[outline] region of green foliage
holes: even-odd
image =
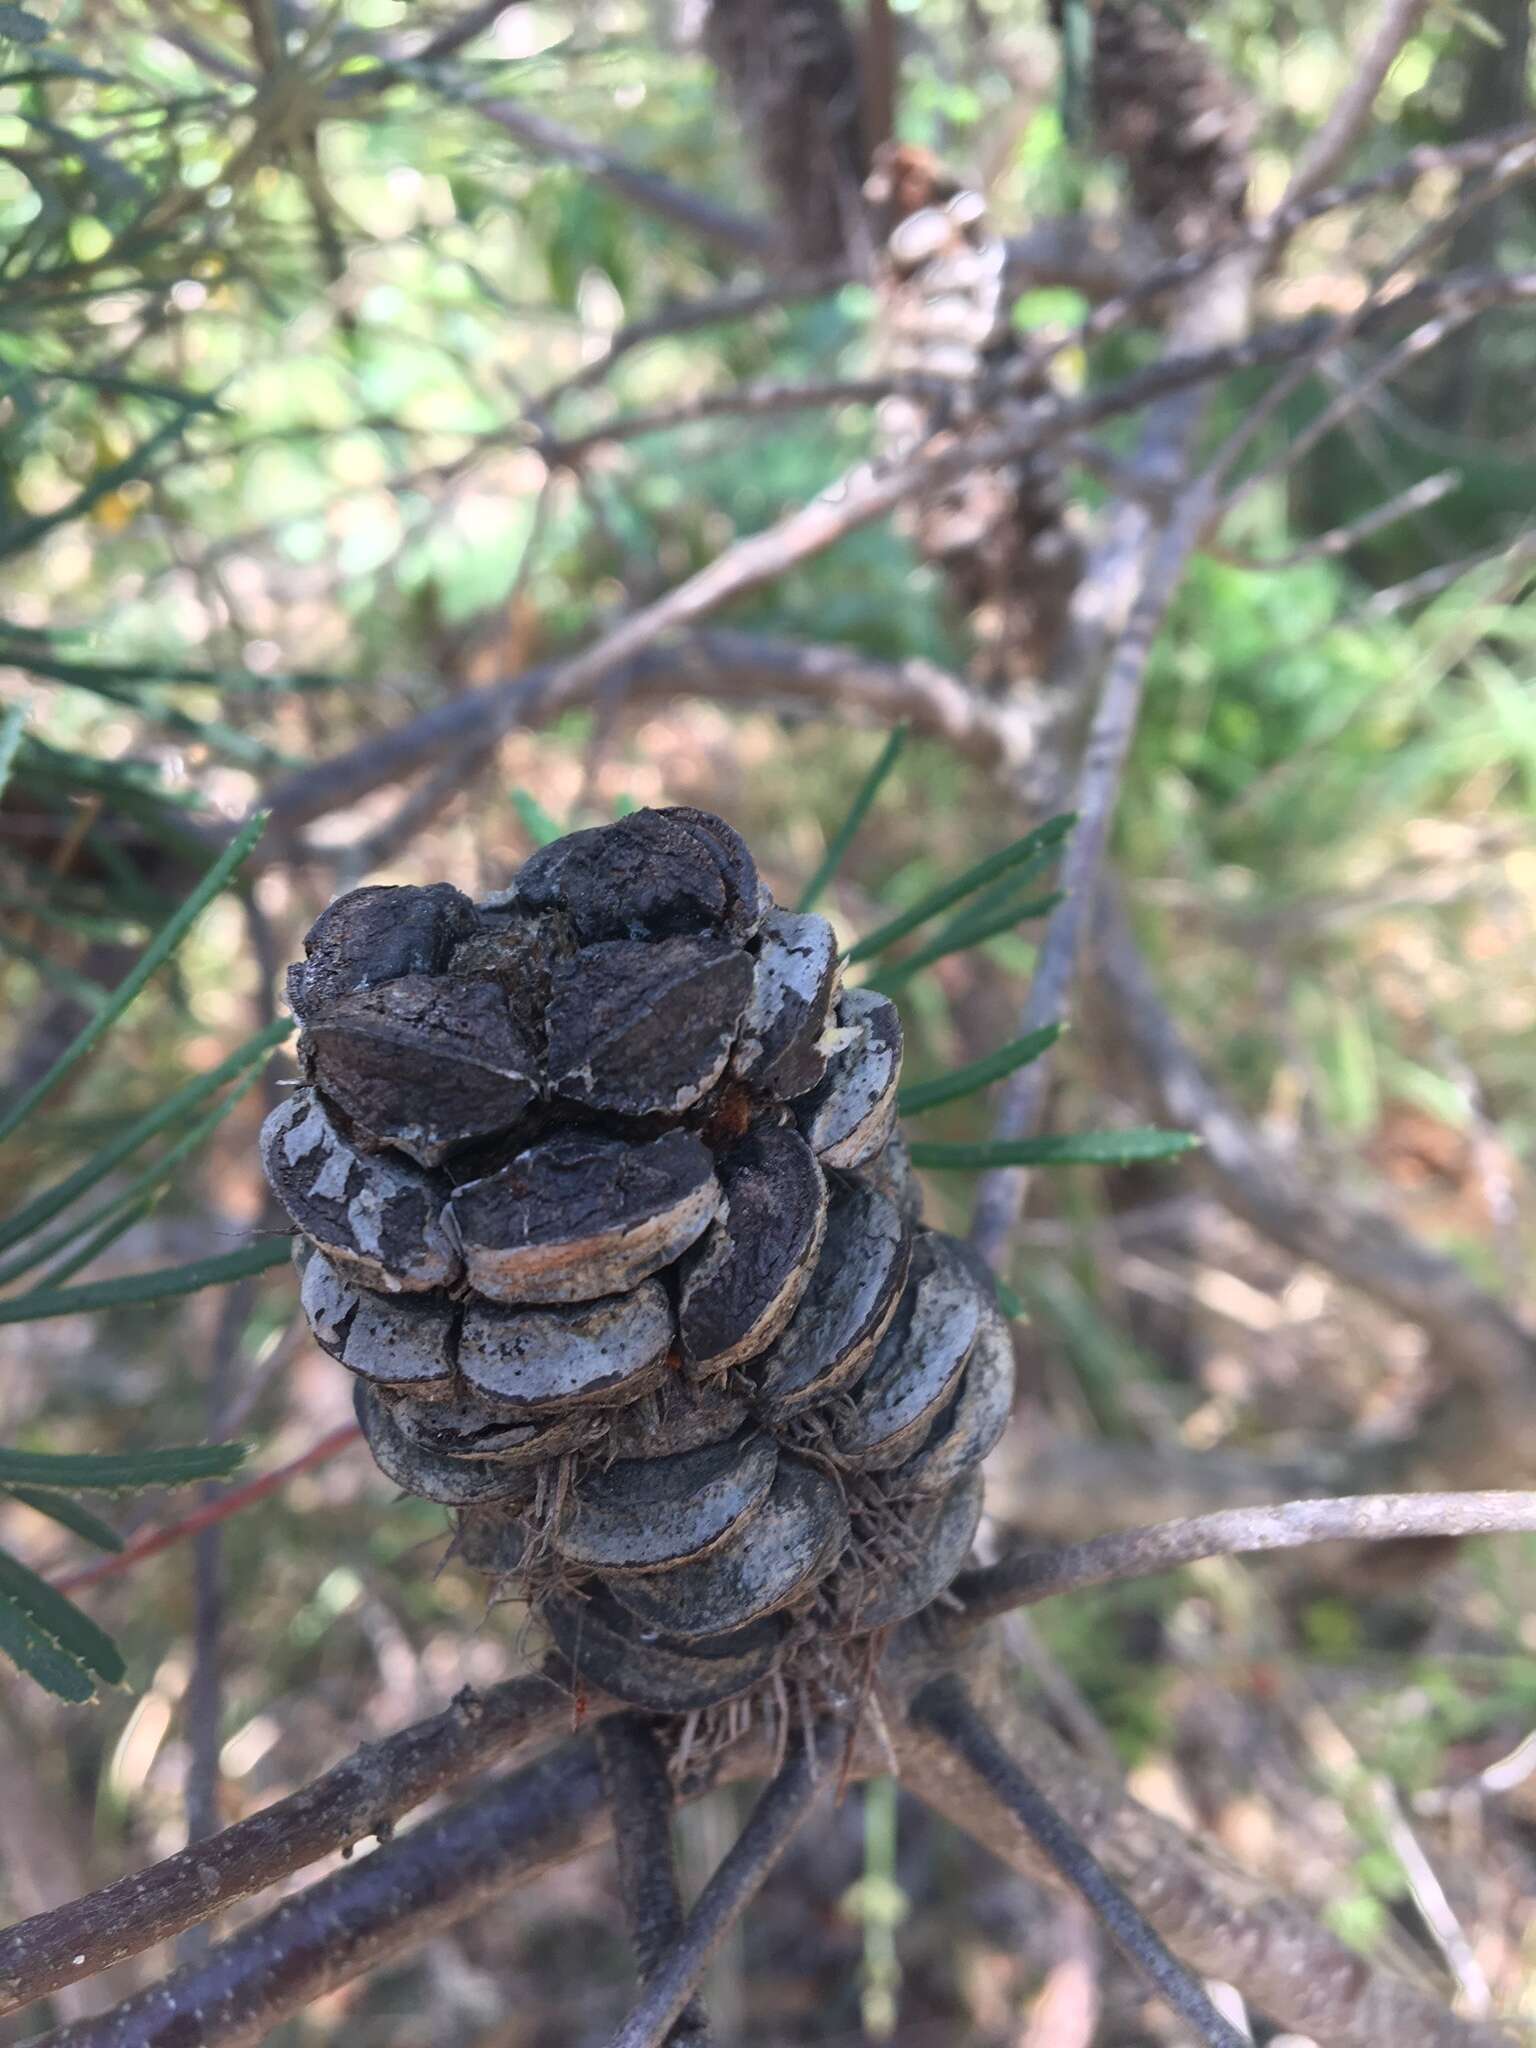
[[[879,755],[860,786],[846,815],[830,840],[822,860],[803,890],[796,908],[803,913],[812,910],[841,866],[879,792],[893,771],[907,741],[908,729],[899,725],[889,735]]]
[[[56,1282],[96,1255],[139,1215],[175,1166],[207,1137],[243,1090],[238,1086],[210,1111],[190,1118],[223,1084],[240,1076],[247,1087],[266,1053],[287,1033],[284,1025],[259,1033],[208,1075],[199,1077],[130,1123],[57,1183],[25,1202],[0,1229],[0,1245],[14,1254],[0,1272],[2,1286],[64,1251],[42,1282],[0,1300],[0,1325],[155,1302],[261,1271],[286,1255],[286,1244],[271,1242],[189,1265],[61,1290]],[[108,1455],[76,1455],[0,1447],[0,1489],[98,1547],[118,1548],[115,1531],[70,1497],[76,1491],[174,1486],[228,1474],[245,1454],[239,1445]],[[94,1697],[98,1681],[116,1685],[124,1675],[123,1659],[106,1634],[29,1567],[0,1547],[0,1645],[20,1669],[63,1699],[78,1703]],[[259,816],[239,832],[172,913],[117,988],[95,1005],[84,1026],[37,1080],[0,1117],[0,1138],[12,1140],[33,1129],[40,1108],[58,1085],[100,1047],[159,971],[173,958],[204,911],[232,884],[261,834]],[[142,1145],[163,1134],[172,1141],[107,1202],[51,1231],[45,1230]],[[0,762],[7,766],[16,753],[21,719],[12,715],[0,730]]]
[[[285,1238],[181,1265],[65,1289],[32,1291],[0,1303],[0,1325],[159,1302],[257,1275],[285,1262],[290,1254]]]
[[[948,909],[1005,879],[1013,889],[1034,878],[1054,859],[1076,820],[1071,814],[1055,817],[955,877],[924,893],[916,902],[861,938],[847,952],[848,961],[856,962],[884,954],[898,942]],[[898,963],[903,973],[915,971],[910,960]],[[986,916],[996,907],[995,900],[988,903]],[[961,945],[978,941],[961,938]],[[952,935],[958,926],[945,928]],[[943,956],[930,952],[930,959]]]
[[[121,1492],[225,1478],[238,1466],[246,1452],[241,1445],[181,1447],[124,1454],[66,1454],[24,1451],[0,1447],[0,1486]]]
[[[1001,1167],[1088,1165],[1107,1167],[1150,1163],[1175,1158],[1197,1147],[1200,1140],[1186,1133],[1147,1128],[1110,1131],[1051,1134],[1028,1139],[987,1141],[972,1144],[918,1141],[909,1146],[913,1165],[921,1169],[978,1171]]]

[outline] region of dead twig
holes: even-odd
[[[1128,1960],[1208,2048],[1246,2048],[1245,2038],[1218,2013],[1198,1980],[1185,1969],[1121,1889],[1110,1879],[1084,1842],[999,1743],[956,1676],[950,1675],[926,1687],[912,1703],[913,1721],[932,1730],[969,1769],[1010,1817],[1029,1835],[1060,1877],[1083,1899]]]
[[[1261,1232],[1302,1259],[1310,1260],[1420,1325],[1462,1380],[1499,1405],[1502,1417],[1496,1456],[1521,1461],[1514,1469],[1536,1469],[1536,1406],[1529,1392],[1536,1373],[1536,1337],[1452,1258],[1421,1243],[1390,1216],[1340,1194],[1310,1187],[1291,1159],[1258,1135],[1204,1072],[1161,999],[1116,897],[1105,890],[1095,912],[1092,969],[1115,1022],[1116,1045],[1128,1050],[1169,1122],[1202,1138],[1201,1164],[1230,1206]]]
[[[1014,1608],[1090,1587],[1150,1576],[1210,1557],[1290,1550],[1333,1541],[1382,1542],[1536,1531],[1536,1492],[1485,1492],[1364,1495],[1227,1510],[1144,1528],[1119,1531],[1082,1543],[1046,1550],[1026,1549],[991,1566],[964,1572],[952,1588],[965,1610],[952,1626],[960,1633]]]
[[[966,1653],[966,1676],[994,1737],[1167,1944],[1190,1966],[1205,1975],[1236,1983],[1248,2005],[1282,2027],[1337,2048],[1383,2048],[1383,2043],[1413,2043],[1415,2048],[1509,2048],[1503,2029],[1453,2014],[1441,2000],[1344,1946],[1301,1905],[1268,1890],[1193,1844],[1178,1828],[1141,1807],[1030,1711],[999,1668],[992,1638],[973,1638]],[[1031,1879],[1050,1873],[1034,1841],[933,1731],[907,1719],[892,1725],[905,1784],[917,1796]]]
[[[288,1900],[196,1962],[110,2011],[39,2037],[37,2048],[171,2048],[194,2040],[203,2048],[255,2048],[282,2021],[315,1999],[494,1899],[600,1838],[605,1815],[601,1776],[590,1740],[562,1747]]]
[[[815,1730],[806,1730],[801,1745],[765,1789],[743,1831],[707,1885],[680,1932],[656,1967],[638,2003],[612,2040],[609,2048],[659,2048],[691,1997],[716,1950],[753,1899],[807,1817],[829,1774],[827,1765],[818,1763]]]
[[[245,1511],[301,1473],[328,1461],[361,1438],[357,1424],[343,1424],[332,1430],[304,1452],[271,1471],[229,1489],[175,1520],[144,1532],[117,1552],[59,1575],[53,1582],[59,1591],[71,1594],[128,1572],[149,1557]]]
[[[1386,0],[1367,42],[1349,68],[1347,83],[1320,126],[1298,156],[1278,211],[1296,207],[1325,186],[1351,154],[1369,122],[1378,95],[1403,48],[1428,10],[1428,0]]]
[[[525,1676],[479,1694],[466,1690],[444,1711],[378,1743],[368,1744],[296,1793],[153,1866],[0,1932],[0,2016],[165,1941],[325,1856],[390,1828],[401,1815],[542,1734],[556,1731],[569,1716],[569,1698],[549,1680]]]
[[[607,1797],[611,1808],[622,1895],[642,1985],[650,1983],[681,1936],[684,1920],[672,1833],[673,1794],[663,1750],[652,1722],[636,1713],[610,1715],[594,1732]],[[678,2047],[707,2048],[707,2029],[701,2000],[692,1996],[666,2039]]]

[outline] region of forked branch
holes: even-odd
[[[603,1787],[593,1744],[580,1740],[565,1745],[291,1898],[194,1963],[108,2012],[40,2037],[36,2048],[176,2048],[193,2040],[202,2048],[255,2048],[282,2021],[322,1995],[439,1930],[600,1837],[604,1815]]]
[[[672,1833],[673,1793],[662,1747],[652,1723],[636,1713],[613,1714],[598,1725],[595,1737],[613,1821],[621,1890],[642,1985],[649,1985],[681,1936],[684,1919]],[[667,2039],[678,2047],[706,2048],[707,2028],[701,2000],[695,1994],[683,2010]]]
[[[918,1695],[911,1710],[913,1719],[939,1736],[1033,1840],[1063,1880],[1080,1895],[1133,1966],[1208,2048],[1245,2048],[1245,2038],[1217,2011],[1198,1979],[1187,1970],[1099,1864],[1088,1847],[997,1741],[956,1676],[935,1680]]]
[[[443,1712],[355,1753],[309,1785],[229,1828],[151,1867],[0,1932],[0,2015],[163,1942],[316,1861],[384,1829],[413,1807],[560,1725],[570,1706],[558,1687],[541,1677],[508,1681],[479,1695],[466,1690]]]
[[[818,1792],[829,1776],[827,1765],[818,1764],[814,1731],[809,1731],[763,1792],[747,1824],[704,1889],[678,1937],[650,1979],[641,1998],[610,2044],[610,2048],[658,2048],[694,1993],[712,1957],[751,1902],[809,1814]]]

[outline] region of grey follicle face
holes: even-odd
[[[634,1400],[660,1383],[675,1327],[666,1291],[651,1279],[630,1293],[581,1304],[515,1308],[474,1302],[466,1309],[460,1334],[458,1365],[463,1380],[493,1413],[554,1414],[573,1405],[609,1406]]]
[[[847,991],[838,1006],[838,1022],[848,1036],[830,1058],[825,1080],[801,1110],[801,1126],[823,1165],[853,1169],[865,1164],[882,1150],[892,1135],[901,1062],[901,1034],[898,1012],[888,999],[869,989]]]
[[[306,1262],[300,1299],[317,1343],[361,1379],[384,1390],[403,1391],[429,1398],[447,1394],[453,1382],[458,1308],[447,1296],[382,1296],[356,1284],[321,1252],[315,1251]]]
[[[384,1292],[423,1291],[452,1285],[463,1265],[453,1235],[442,1222],[446,1187],[410,1162],[388,1153],[359,1151],[338,1129],[316,1090],[299,1087],[266,1118],[259,1143],[267,1178],[296,1226],[339,1267],[364,1285]]]
[[[404,1491],[444,1506],[464,1506],[495,1501],[525,1501],[530,1498],[530,1468],[502,1462],[465,1460],[412,1442],[403,1432],[384,1399],[372,1388],[359,1381],[355,1393],[356,1412],[366,1442],[379,1468]]]
[[[709,1553],[747,1523],[766,1500],[777,1470],[779,1450],[771,1438],[751,1428],[737,1438],[671,1456],[625,1460],[582,1476],[572,1489],[552,1542],[565,1559],[604,1574],[665,1570]]]
[[[704,1643],[683,1641],[644,1626],[599,1586],[584,1595],[554,1595],[545,1605],[544,1618],[557,1648],[557,1666],[653,1713],[677,1713],[702,1709],[736,1697],[769,1679],[779,1661],[783,1639],[782,1617],[774,1616]]]
[[[619,940],[591,944],[555,970],[547,1022],[547,1059],[551,1090],[561,1099],[625,1118],[676,1116],[698,1103],[723,1076],[753,982],[750,956],[728,942],[710,937],[679,937],[655,942]]]
[[[818,1086],[826,1074],[827,1056],[821,1043],[841,981],[838,949],[832,929],[823,917],[775,910],[765,917],[749,1002],[743,1018],[733,1060],[734,1071],[757,1087],[772,1089],[787,1100],[801,1096]]]
[[[859,1385],[857,1402],[835,1415],[832,1432],[841,1457],[859,1469],[884,1469],[899,1465],[916,1450],[959,1384],[978,1333],[984,1306],[974,1281],[943,1238],[926,1231],[917,1238],[903,1306],[882,1340],[869,1370]]]
[[[911,1237],[897,1212],[885,1198],[863,1183],[845,1179],[832,1188],[825,1236],[810,1283],[784,1333],[753,1369],[763,1413],[785,1419],[825,1399],[850,1384],[865,1369],[896,1308],[906,1276]]]
[[[686,1639],[724,1635],[786,1607],[813,1587],[846,1543],[849,1516],[835,1481],[796,1458],[781,1458],[771,1492],[746,1527],[701,1558],[659,1574],[614,1576],[605,1580],[615,1599],[643,1624]]]
[[[828,1205],[826,1182],[812,1152],[794,1131],[784,1129],[753,1132],[719,1156],[723,1214],[682,1262],[680,1271],[679,1326],[684,1362],[694,1378],[712,1375],[762,1354],[783,1330],[809,1283],[824,1236]]]
[[[838,940],[824,917],[775,907],[741,838],[719,818],[681,807],[641,812],[541,848],[508,888],[476,905],[451,887],[355,890],[321,915],[290,978],[304,1081],[262,1131],[267,1176],[295,1227],[303,1306],[318,1343],[355,1375],[358,1415],[377,1464],[396,1485],[453,1512],[456,1556],[531,1603],[556,1645],[554,1667],[656,1713],[700,1710],[763,1686],[795,1712],[840,1711],[867,1677],[867,1634],[933,1599],[963,1562],[980,1504],[976,1468],[1006,1420],[1012,1389],[1012,1349],[985,1276],[948,1240],[920,1228],[920,1194],[893,1122],[902,1043],[896,1009],[874,990],[843,990]]]
[[[934,1422],[922,1447],[890,1475],[886,1485],[892,1495],[944,1492],[972,1473],[997,1445],[1011,1416],[1015,1381],[1015,1358],[1011,1329],[990,1302],[984,1308],[980,1330],[968,1356],[960,1386],[942,1415]]]
[[[540,1091],[537,1055],[517,1031],[505,998],[492,981],[479,978],[414,975],[342,997],[314,1016],[301,1039],[301,1057],[309,1076],[354,1122],[425,1167],[439,1165],[460,1147],[511,1131],[533,1105]]]

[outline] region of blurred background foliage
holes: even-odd
[[[25,715],[0,813],[0,1061],[15,1099],[102,1004],[243,816],[297,771],[582,641],[816,492],[873,444],[864,407],[705,422],[546,469],[543,438],[753,378],[807,382],[869,368],[873,293],[854,282],[609,354],[626,325],[756,276],[749,254],[631,196],[581,149],[755,217],[753,175],[682,0],[452,10],[392,0],[37,0],[0,11],[0,689]],[[1536,769],[1529,319],[1488,318],[1287,467],[1285,448],[1334,391],[1314,377],[1253,450],[1266,476],[1190,575],[1162,641],[1118,829],[1122,871],[1174,1008],[1247,1112],[1341,1187],[1366,1187],[1524,1307],[1533,1241],[1526,1165],[1536,1124]],[[1119,1750],[1142,1794],[1332,1906],[1351,1939],[1402,1943],[1403,1867],[1338,1772],[1418,1798],[1424,1822],[1536,1715],[1536,1552],[1513,1542],[1437,1582],[1353,1593],[1300,1572],[1261,1593],[1236,1565],[1088,1598],[1041,1621],[1035,1676]],[[538,834],[652,800],[701,802],[733,817],[788,900],[812,872],[885,735],[805,713],[682,702],[631,716],[604,700],[469,759],[417,832],[391,831],[397,794],[383,790],[253,860],[108,1038],[9,1142],[5,1186],[19,1204],[274,1024],[277,970],[329,895],[366,877],[498,887]],[[1023,1422],[1148,1443],[1293,1453],[1406,1435],[1436,1387],[1423,1336],[1212,1213],[1173,1166],[1059,1176],[1033,1199],[1012,1278],[1030,1313]],[[519,1625],[441,1561],[441,1516],[390,1491],[356,1455],[314,1467],[222,1533],[222,1699],[213,1695],[216,1813],[228,1820],[525,1652]],[[300,1337],[284,1271],[217,1294],[0,1327],[0,1443],[97,1454],[241,1435],[276,1467],[346,1419],[344,1379]],[[129,1684],[87,1718],[9,1688],[0,1716],[0,1892],[15,1915],[180,1844],[197,1767],[195,1568],[185,1548],[104,1582],[88,1603],[125,1646]],[[903,48],[899,132],[979,180],[1008,232],[1066,213],[1115,214],[1117,174],[1066,136],[1055,38],[1036,0],[894,0]],[[595,2041],[623,2006],[603,1873],[584,1871],[318,2009],[282,2039],[410,2042],[427,1997],[455,2041]],[[903,1829],[899,1884],[918,1907],[898,2038],[1015,2040],[1056,1912],[914,1821]],[[820,1917],[765,1912],[714,2001],[765,2039],[858,2039],[871,1895],[850,1892],[867,1848],[852,1817],[819,1866],[797,1854],[784,1879]],[[1014,835],[981,771],[914,738],[886,781],[824,904],[851,940]],[[129,1160],[101,1180],[122,1227],[67,1276],[82,1283],[223,1255],[272,1232],[251,1143],[279,1069],[137,1193]],[[1527,116],[1529,32],[1519,0],[1439,1],[1404,49],[1354,169]],[[730,624],[959,668],[964,651],[929,571],[888,525],[861,531],[734,609]],[[1201,35],[1260,107],[1254,202],[1267,205],[1346,76],[1368,9],[1237,0],[1205,13]],[[904,987],[912,1077],[934,1076],[1011,1040],[1033,956],[1027,929],[942,961]],[[1305,230],[1264,289],[1271,317],[1338,308],[1448,193],[1435,177]],[[1457,1896],[1506,2010],[1536,2015],[1524,1807],[1464,1853]],[[1523,185],[1478,218],[1457,260],[1532,264],[1536,213]],[[1130,1120],[1109,1079],[1068,1049],[1055,1128]],[[0,1538],[50,1576],[91,1553],[12,1497]],[[1130,329],[1059,362],[1076,386],[1149,360],[1156,338]],[[1409,486],[1437,478],[1420,509],[1339,553],[1318,539]],[[1087,303],[1059,287],[1020,295],[1020,327],[1063,328]],[[926,1116],[924,1137],[984,1136],[984,1102]],[[1213,429],[1237,422],[1261,385],[1237,378],[1216,396]],[[929,1196],[937,1220],[960,1225],[968,1189],[945,1175]],[[996,1510],[1026,1520],[1032,1502],[1003,1457]],[[1279,1734],[1254,1708],[1277,1693],[1305,1694]],[[715,1839],[706,1809],[685,1819],[696,1862]],[[55,2017],[91,2009],[96,1985],[60,1995]],[[117,1513],[119,1537],[170,1503]]]

